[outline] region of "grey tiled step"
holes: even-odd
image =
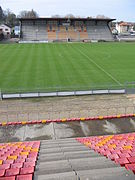
[[[71,142],[67,143],[69,142],[65,143],[66,142],[62,143],[58,143],[59,145],[60,146],[64,147],[77,146],[84,146],[84,145],[78,142],[73,142],[69,143]]]
[[[33,179],[36,180],[81,180],[76,176],[62,177],[49,177],[39,176],[36,178]],[[85,180],[86,180],[86,179],[85,178]]]
[[[90,149],[88,147],[84,146],[78,146],[80,147],[74,146],[76,147],[61,147],[61,150],[64,152],[74,152],[78,151],[87,150],[89,151]]]
[[[43,149],[41,148],[39,152],[41,154],[48,154],[46,153],[50,154],[49,153],[62,152],[61,148],[57,147],[59,148],[53,148]]]
[[[109,160],[104,157],[92,157],[94,158],[89,157],[91,158],[87,158],[73,159],[69,159],[69,161],[72,167],[75,171],[80,170],[84,170],[99,169],[105,168],[116,167],[120,165],[117,165],[112,161]]]
[[[69,153],[64,153],[66,158],[69,159],[74,159],[87,158],[91,158],[100,157],[100,155],[96,153],[85,152],[87,153],[81,152],[83,153],[73,153],[67,154]]]
[[[81,147],[85,145],[78,143],[66,143],[68,144],[62,143],[64,144],[49,144],[45,145],[45,144],[40,146],[42,147],[40,148],[45,149],[49,148],[62,147]]]
[[[38,174],[40,175],[34,175],[34,180],[78,180],[78,177],[74,174],[76,173],[72,171],[72,172],[57,173],[55,174],[56,173],[50,174],[42,175]]]
[[[39,162],[41,163],[37,164],[35,173],[36,175],[39,174],[50,174],[57,173],[68,172],[73,171],[70,164],[67,160],[62,160],[58,161],[44,162]]]
[[[73,138],[74,139],[70,138],[69,139],[65,139],[51,140],[45,140],[41,141],[41,144],[51,144],[64,143],[73,143],[71,142],[77,143],[75,142],[79,143]]]
[[[35,172],[34,174],[37,175],[44,175],[58,173],[63,173],[66,172],[64,173],[68,172],[72,172],[73,171],[71,167],[64,167],[60,168],[56,167],[51,167],[53,168],[48,168],[42,169],[40,170]]]
[[[49,155],[51,154],[47,155],[49,154],[45,155],[43,155],[38,158],[38,164],[41,162],[56,161],[61,160],[66,160],[66,158],[63,153],[57,153],[53,154]]]
[[[109,168],[103,168],[99,169],[87,170],[82,170],[76,171],[76,172],[78,176],[87,175],[91,175],[92,176],[96,174],[98,176],[99,175],[106,174],[110,174],[114,173],[118,174],[124,172],[124,173],[127,172],[125,173],[129,172],[123,167],[113,167]]]
[[[45,145],[40,145],[40,149],[44,149],[53,148],[59,148],[60,147],[59,144],[49,144]]]
[[[76,146],[74,147],[63,147],[59,148],[61,147],[57,148],[50,148],[44,149],[40,148],[40,152],[38,153],[42,154],[46,154],[60,152],[73,152],[85,150],[89,151],[89,148],[88,148],[84,146]]]
[[[61,151],[62,152],[56,152],[49,154],[51,153],[39,153],[38,161],[39,160],[41,160],[43,158],[54,157],[63,155],[65,154]]]
[[[44,150],[43,149],[59,148],[66,148],[70,147],[68,148],[73,147],[86,147],[84,145],[80,144],[59,144],[57,145],[42,145],[41,144],[40,149]]]
[[[39,160],[38,163],[41,162],[54,161],[61,160],[72,159],[89,158],[100,157],[100,155],[95,153],[83,152],[81,153],[68,153],[70,154],[66,153],[57,153],[49,155],[48,154],[46,155],[41,155],[38,160]]]
[[[50,145],[57,144],[64,144],[69,143],[67,144],[71,143],[76,144],[81,144],[81,143],[74,139],[75,140],[49,140],[41,141],[41,145],[47,145],[52,144]]]
[[[135,175],[134,175],[130,172],[129,172],[123,167],[114,167],[110,168],[106,168],[89,170],[80,171],[76,171],[77,174],[80,179],[81,180],[87,180],[85,179],[92,180],[133,180],[135,179]]]
[[[81,176],[77,179],[81,180],[135,180],[135,175],[130,175],[132,174],[128,175],[122,174],[117,175],[119,174],[115,175],[117,174],[113,174],[109,175],[97,175],[99,176],[96,175],[92,177],[91,175],[87,175]]]
[[[50,156],[60,155],[65,154],[63,155],[68,155],[72,154],[70,155],[74,154],[72,155],[76,154],[74,155],[79,154],[85,153],[84,154],[86,153],[91,154],[98,156],[102,156],[101,155],[97,153],[92,150],[89,151],[88,149],[82,149],[84,150],[72,151],[74,152],[71,151],[67,152],[61,151],[55,152],[51,152],[51,155],[49,150],[49,153],[46,153],[39,151],[39,159],[41,159],[41,157],[49,157],[47,156],[51,157]]]
[[[67,160],[61,160],[57,161],[45,162],[38,162],[37,166],[36,164],[36,169],[39,169],[49,167],[53,167],[54,166],[55,167],[60,165],[61,168],[61,166],[65,166],[69,165],[69,161]]]

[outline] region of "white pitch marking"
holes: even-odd
[[[94,61],[94,60],[81,51],[78,49],[79,52],[88,59],[94,64],[102,71],[107,75],[118,84],[121,85],[122,85],[119,81],[110,74],[100,66],[95,62]]]

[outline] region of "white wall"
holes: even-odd
[[[2,29],[4,36],[11,35],[11,28],[3,24],[1,26],[0,24],[0,29]]]

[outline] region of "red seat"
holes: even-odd
[[[76,138],[76,140],[85,145],[88,146],[88,144],[90,144],[90,148],[99,153],[102,155],[106,156],[110,159],[115,161],[117,163],[130,169],[135,173],[135,133],[129,133],[127,134],[110,135],[104,136],[99,136],[83,138]],[[134,163],[134,167],[133,165]],[[130,164],[131,163],[133,164]]]
[[[26,159],[27,157],[28,156],[24,154],[19,156],[18,155],[18,159]]]
[[[22,167],[26,168],[31,167],[35,167],[35,162],[24,162],[24,166]]]
[[[0,149],[0,180],[32,180],[34,171],[35,164],[37,159],[38,151],[40,146],[40,142],[38,141],[34,141],[32,142],[19,142],[3,144],[0,144],[1,148]]]
[[[28,158],[35,157],[36,158],[37,157],[37,153],[30,153],[28,156]]]
[[[5,173],[5,170],[0,170],[0,177],[3,177]]]
[[[0,170],[5,170],[10,168],[10,164],[4,164],[0,165]]]
[[[30,167],[26,168],[21,168],[20,174],[22,175],[29,174],[33,174],[34,172],[34,167]]]
[[[20,169],[18,168],[13,168],[15,169],[10,169],[6,170],[6,172],[5,176],[15,176],[19,174]]]
[[[10,155],[12,156],[19,156],[20,152],[15,152]]]
[[[125,166],[127,170],[131,170],[135,169],[135,164],[126,164]]]
[[[129,156],[135,156],[135,152],[128,153],[131,155]]]
[[[119,155],[120,157],[121,158],[126,157],[127,158],[131,156],[127,153],[123,153]]]
[[[32,157],[30,158],[26,158],[26,162],[35,162],[36,161],[36,157]]]
[[[107,156],[109,159],[114,160],[120,157],[116,154],[111,154]]]
[[[25,162],[25,158],[23,159],[19,159],[15,160],[15,163],[21,163]]]
[[[129,162],[131,163],[135,163],[135,156],[131,156],[133,157],[128,157]]]
[[[115,160],[115,162],[120,164],[121,166],[125,166],[124,165],[129,163],[128,159],[126,158],[119,158]]]
[[[15,180],[15,176],[11,176],[13,177],[0,177],[0,180]]]
[[[14,168],[12,169],[17,168],[22,168],[23,164],[24,163],[15,163],[11,165],[11,168]]]
[[[5,160],[3,164],[13,164],[14,160],[10,160],[9,159]]]
[[[18,175],[16,179],[17,180],[32,180],[32,174],[27,174],[29,175]]]
[[[1,155],[0,160],[6,160],[8,158],[6,156],[2,156]]]

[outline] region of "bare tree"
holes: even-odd
[[[97,15],[96,18],[101,19],[109,19],[109,17],[107,17],[104,15]]]
[[[135,32],[135,23],[133,29]]]
[[[16,25],[18,25],[19,21],[18,23],[18,19],[17,19],[15,14],[9,9],[5,10],[4,13],[5,18],[4,22],[10,26],[13,27]]]
[[[74,18],[76,17],[72,14],[68,14],[64,17],[67,18]]]
[[[57,14],[55,15],[50,16],[53,18],[61,18],[62,16]]]
[[[0,7],[0,23],[2,23],[4,19],[4,12],[1,6]]]
[[[94,18],[91,16],[86,17],[89,19],[90,19]]]
[[[32,9],[33,10],[29,11],[24,10],[19,13],[18,18],[35,18],[39,17],[37,13],[37,12]]]

